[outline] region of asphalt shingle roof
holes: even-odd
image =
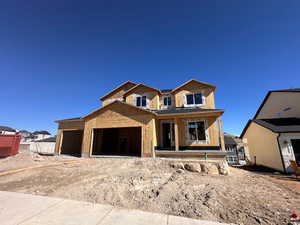
[[[16,130],[10,127],[4,126],[0,126],[0,131],[5,131],[12,132],[16,132]]]
[[[300,132],[300,118],[290,117],[292,118],[283,118],[265,119],[254,119],[253,121],[258,124],[277,133],[292,132]]]

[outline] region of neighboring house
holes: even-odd
[[[0,126],[0,134],[5,135],[12,135],[16,134],[16,130],[10,127],[4,126]]]
[[[245,148],[244,144],[240,138],[236,136],[229,134],[225,133],[224,135],[225,149],[227,153],[226,159],[227,159],[228,164],[233,165],[242,165],[246,164],[245,152]]]
[[[21,142],[26,142],[32,134],[30,134],[32,133],[26,130],[21,130],[19,131],[18,132],[18,133],[21,137]]]
[[[122,155],[146,157],[174,157],[178,156],[183,157],[198,157],[212,159],[224,159],[226,155],[222,127],[220,118],[224,111],[215,108],[215,102],[214,95],[216,86],[195,80],[191,80],[174,89],[165,90],[161,90],[142,84],[138,84],[129,81],[124,83],[111,91],[101,98],[102,106],[94,111],[82,117],[68,119],[56,121],[58,125],[56,148],[56,154],[63,154],[80,155],[83,157],[92,157],[102,155]]]
[[[290,165],[290,160],[300,161],[300,88],[296,89],[290,89],[269,91],[255,115],[253,119],[249,120],[240,137],[248,144],[250,159],[252,163],[269,167],[284,172],[292,172],[292,169]]]
[[[31,138],[35,141],[45,139],[51,137],[51,135],[48,131],[42,130],[40,131],[36,131],[31,134],[34,135],[29,137]]]

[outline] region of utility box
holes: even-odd
[[[0,135],[0,157],[5,157],[14,155],[18,154],[19,150],[19,148],[21,137],[20,135]]]

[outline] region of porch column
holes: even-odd
[[[174,125],[175,139],[175,151],[179,151],[179,138],[178,123],[178,118],[174,118]]]

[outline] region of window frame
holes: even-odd
[[[144,108],[148,108],[148,99],[146,95],[136,95],[135,98],[135,106],[138,107]],[[140,105],[138,106],[137,102],[138,104],[138,98],[140,98]],[[143,98],[145,98],[145,106],[143,106]]]
[[[172,106],[172,96],[170,95],[165,95],[167,96],[163,96],[163,99],[162,104],[163,108],[168,108]],[[165,99],[167,99],[167,103],[169,103],[168,99],[170,99],[170,106],[169,104],[165,105]]]
[[[197,92],[187,93],[184,95],[185,101],[185,107],[191,107],[200,106],[204,106],[206,104],[205,101],[204,93],[203,91],[199,91]],[[202,103],[200,104],[196,104],[195,101],[196,100],[195,95],[197,94],[201,94]],[[188,101],[187,96],[189,95],[193,95],[193,104],[188,104]]]
[[[185,126],[186,130],[186,138],[185,138],[187,143],[190,144],[208,144],[210,143],[209,130],[208,132],[207,120],[205,119],[187,119],[186,122]],[[203,122],[204,124],[204,128],[205,136],[206,140],[192,140],[190,139],[189,128],[189,123],[191,123],[192,122]],[[197,127],[196,129],[196,134],[198,134]]]

